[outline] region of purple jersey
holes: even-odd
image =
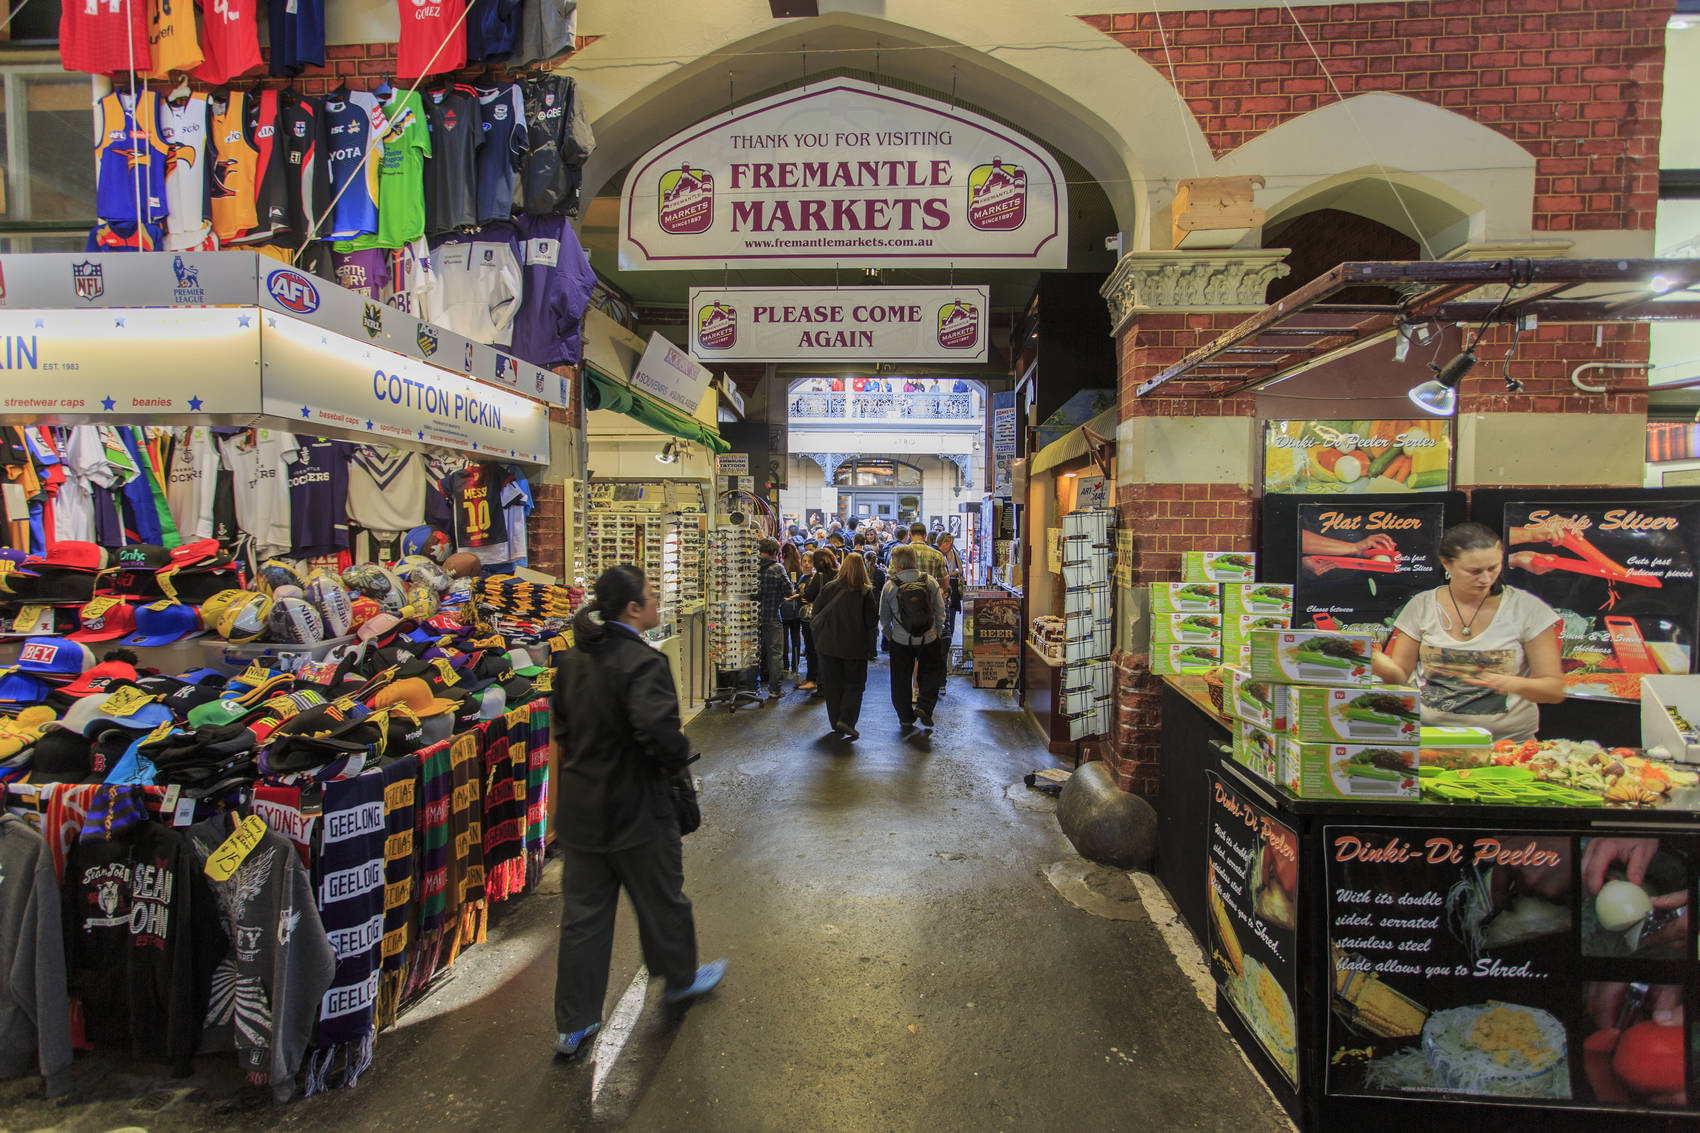
[[[373,300],[381,299],[390,285],[389,252],[383,249],[368,249],[347,253],[333,253],[337,282],[346,289],[358,292]]]
[[[348,487],[347,461],[355,446],[337,441],[303,439],[288,466],[288,486],[290,491],[292,551],[297,557],[330,554],[349,549],[349,538],[346,507]]]
[[[581,323],[597,278],[568,219],[560,215],[524,215],[517,218],[522,244],[523,301],[515,318],[511,347],[513,354],[543,368],[581,361]]]

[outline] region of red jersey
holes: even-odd
[[[400,32],[397,75],[407,79],[458,70],[466,66],[466,45],[464,13],[465,0],[397,0],[400,16]]]
[[[202,34],[202,49],[206,60],[195,71],[196,78],[214,85],[220,85],[259,66],[263,62],[258,41],[257,0],[200,0],[203,11]]]
[[[148,5],[146,0],[65,0],[61,7],[60,46],[63,67],[67,70],[99,74],[110,74],[131,69],[146,73],[152,64],[148,33]]]

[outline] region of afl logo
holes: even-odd
[[[716,301],[699,309],[697,332],[698,346],[703,349],[727,349],[735,345],[737,330],[737,313],[735,307]]]
[[[678,169],[668,171],[659,178],[659,225],[663,232],[671,234],[696,234],[709,230],[713,221],[714,180],[711,174],[702,170],[694,170],[686,163]]]
[[[310,314],[319,307],[319,296],[315,286],[304,276],[290,269],[281,269],[272,272],[267,279],[267,288],[272,297],[286,310],[299,314]]]

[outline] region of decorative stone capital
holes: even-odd
[[[1254,312],[1264,307],[1267,284],[1290,273],[1290,267],[1282,262],[1289,249],[1253,249],[1218,251],[1166,251],[1134,252],[1124,255],[1100,291],[1110,306],[1113,333],[1119,333],[1135,314],[1145,312]]]

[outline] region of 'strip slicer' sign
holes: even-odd
[[[710,371],[694,362],[686,352],[666,340],[658,333],[653,333],[632,377],[631,386],[655,397],[689,414],[696,412],[712,376]]]
[[[689,310],[691,354],[704,360],[801,361],[984,362],[988,355],[989,289],[983,285],[936,288],[691,288]]]
[[[831,267],[838,264],[971,262],[984,267],[1066,267],[1067,192],[1061,168],[1043,147],[984,117],[912,94],[847,78],[769,96],[684,131],[649,151],[633,166],[622,190],[619,257],[621,269],[680,268],[719,263]]]

